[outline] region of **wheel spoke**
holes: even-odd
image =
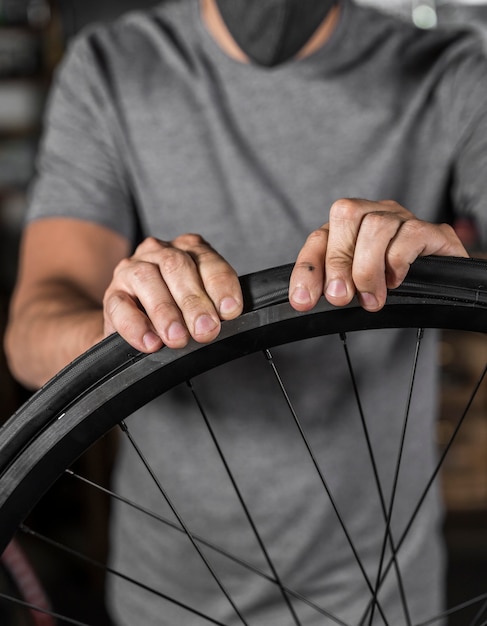
[[[479,603],[483,601],[487,600],[487,592],[476,597],[455,606],[425,621],[415,624],[415,626],[429,626],[438,622],[467,608],[474,606]],[[479,626],[482,626],[486,623],[484,622]]]
[[[409,626],[411,625],[411,620],[406,601],[406,596],[404,587],[400,572],[397,556],[397,549],[394,542],[391,531],[392,518],[396,497],[400,471],[402,463],[407,429],[408,428],[412,398],[416,377],[420,351],[424,335],[424,329],[418,329],[417,331],[414,355],[411,370],[406,404],[403,421],[402,431],[400,436],[397,462],[396,462],[389,506],[386,516],[386,532],[382,549],[377,581],[377,585],[379,590],[384,563],[386,542],[389,537],[391,550],[397,577],[398,577],[399,589],[405,610],[406,619]]]
[[[155,520],[179,533],[185,534],[184,530],[181,526],[167,518],[144,507],[127,498],[124,497],[70,470],[66,470],[65,473],[74,478],[88,485],[92,488],[102,492],[114,499]],[[193,533],[193,538],[199,543],[214,551],[273,584],[278,584],[274,578],[255,566],[241,558],[227,551],[217,544],[200,535]],[[288,593],[295,595],[295,592],[287,588]]]
[[[470,625],[471,626],[482,626],[486,623],[485,621],[480,624],[479,623],[481,618],[486,614],[487,610],[487,601],[486,601],[475,616]]]
[[[322,471],[317,459],[292,402],[288,394],[270,350],[265,350],[264,354],[271,368],[280,390],[284,398],[302,440],[308,452],[310,458],[313,464],[344,534],[372,597],[372,602],[376,603],[379,612],[386,626],[390,626],[389,625],[382,608],[378,600],[376,590],[374,589],[346,525],[343,517],[340,511]]]
[[[415,521],[427,496],[441,469],[448,453],[457,437],[458,433],[466,418],[482,384],[486,378],[487,372],[487,362],[483,370],[474,386],[466,405],[448,442],[443,451],[435,468],[422,493],[396,545],[396,553],[398,553],[409,533],[411,528]],[[379,588],[383,584],[393,564],[393,559],[390,558],[381,578]],[[435,617],[429,621],[417,626],[423,626],[428,623],[433,623],[439,619]],[[487,593],[480,598],[487,598]],[[456,608],[456,612],[460,609]]]
[[[156,596],[180,607],[191,613],[200,617],[218,626],[227,626],[220,622],[192,607],[166,594],[104,564],[76,550],[46,536],[22,524],[19,528],[22,532],[36,538],[44,543],[55,549],[71,556],[97,569],[102,570],[135,586]]]
[[[439,473],[443,466],[444,461],[456,438],[460,429],[464,422],[477,395],[481,385],[486,377],[487,371],[487,363],[474,388],[455,428],[430,478],[427,483],[409,520],[403,532],[397,545],[397,551],[402,546],[420,510],[422,505]]]
[[[27,610],[35,612],[42,615],[61,620],[67,624],[74,626],[90,626],[90,624],[73,619],[47,609],[45,609],[4,593],[0,591],[0,599],[12,604],[25,608]]]
[[[112,498],[136,510],[169,527],[176,532],[184,534],[184,529],[176,523],[112,491],[68,469],[64,471],[67,475],[80,481],[94,489],[101,491]],[[207,547],[251,572],[272,584],[277,585],[277,581],[270,575],[248,562],[224,549],[208,539],[197,534],[193,533],[194,540]],[[302,602],[307,605],[316,612],[331,620],[339,626],[350,626],[350,625],[317,604],[301,593],[287,585],[283,584],[283,590],[289,595]]]
[[[403,583],[402,577],[396,555],[396,551],[391,530],[391,522],[397,479],[393,484],[390,506],[387,512],[386,504],[368,428],[364,412],[348,345],[346,333],[341,333],[340,335],[355,399],[357,406],[376,485],[385,522],[385,532],[380,553],[379,564],[375,586],[375,597],[370,609],[369,626],[372,626],[380,587],[380,581],[387,545],[389,543],[394,564],[402,606],[406,620],[408,626],[412,626]],[[403,425],[403,438],[405,433],[409,412],[409,402]],[[400,453],[396,473],[398,473],[402,451],[403,441],[401,437]],[[362,624],[366,618],[367,612],[359,623]],[[414,359],[417,364],[417,348]],[[413,380],[410,384],[410,391],[413,384]]]
[[[407,458],[405,451],[413,430],[413,386],[418,362],[415,356],[403,421],[393,425],[401,439],[398,452],[394,442],[387,474],[383,472],[372,423],[365,402],[367,388],[359,389],[361,370],[350,360],[349,370],[363,432],[358,421],[351,425],[359,435],[357,445],[363,446],[356,463],[368,454],[371,463],[364,470],[374,496],[363,518],[377,522],[372,539],[348,521],[348,504],[339,512],[340,497],[326,468],[331,458],[318,456],[319,448],[304,429],[308,415],[298,416],[267,348],[320,335],[341,334],[348,362],[347,333],[367,329],[421,327],[463,329],[484,333],[487,307],[486,275],[487,263],[481,260],[428,258],[417,261],[402,286],[390,292],[384,309],[373,315],[363,311],[356,299],[339,311],[322,299],[312,312],[301,314],[292,309],[286,299],[290,268],[278,268],[242,279],[246,312],[236,320],[226,322],[216,340],[205,346],[191,341],[186,348],[177,351],[163,350],[151,355],[136,352],[119,337],[109,337],[66,368],[36,394],[0,430],[1,511],[0,540],[5,548],[15,529],[57,478],[90,446],[121,420],[175,386],[239,357],[263,350],[293,419],[288,425],[300,433],[296,440],[310,455],[303,462],[313,465],[322,484],[315,484],[336,530],[341,557],[350,569],[349,584],[343,587],[343,611],[354,610],[353,603],[344,604],[351,586],[358,584],[367,595],[362,623],[355,616],[354,626],[387,624],[385,588],[395,584],[394,600],[400,624],[420,626],[441,623],[454,614],[469,615],[462,621],[472,626],[487,626],[487,592],[429,618],[414,615],[412,600],[409,608],[404,597],[411,570],[404,567],[402,550],[425,502],[463,423],[487,371],[486,366],[445,448],[427,471],[427,485],[412,484],[408,496],[417,488],[406,514],[398,515]],[[247,623],[223,586],[206,555],[217,565],[223,558],[233,560],[232,568],[242,567],[262,578],[261,585],[274,585],[273,595],[290,609],[286,621],[297,626],[313,608],[325,617],[322,622],[351,626],[330,614],[279,578],[288,570],[280,566],[272,543],[258,553],[260,570],[190,531],[175,509],[135,441],[133,446],[175,517],[169,521],[111,492],[111,496],[183,534],[182,542],[190,541],[215,581],[216,593],[225,607],[228,599],[231,622]],[[202,612],[213,612],[204,604],[193,609],[151,587],[160,583],[149,580],[146,586],[97,562],[91,564],[214,624],[221,623]],[[223,438],[220,453],[223,465],[231,465],[230,482],[236,467]],[[251,527],[261,523],[250,500],[243,509]],[[250,539],[256,550],[266,535]],[[312,594],[316,581],[302,591]],[[65,622],[85,626],[82,622],[66,618]],[[131,436],[123,421],[121,426],[130,441]],[[375,489],[378,493],[384,519],[383,524]],[[402,371],[407,377],[407,362],[402,363]],[[216,425],[211,414],[210,434]],[[310,482],[318,483],[311,469]],[[342,582],[331,576],[333,585]],[[336,430],[337,437],[346,434]],[[76,555],[89,563],[89,558]],[[299,606],[298,600],[310,608]]]
[[[225,455],[212,427],[207,413],[191,381],[186,382],[190,389],[201,416],[207,428],[213,442],[216,448],[220,459],[249,524],[262,552],[267,563],[280,590],[293,621],[297,626],[301,626],[301,623],[290,600],[285,590],[281,579],[258,530],[254,520],[244,499],[241,491],[238,486]]]
[[[120,426],[140,460],[148,472],[155,485],[172,511],[199,556],[231,606],[237,616],[244,625],[248,626],[247,622],[233,600],[222,581],[200,547],[167,493],[136,442],[132,436],[125,422],[123,420]]]

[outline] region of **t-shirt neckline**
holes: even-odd
[[[283,73],[298,71],[312,71],[316,67],[322,73],[327,70],[333,70],[338,57],[339,50],[346,38],[346,33],[349,29],[352,13],[350,0],[339,0],[340,8],[340,14],[335,29],[328,40],[316,51],[303,59],[294,59],[270,68],[263,67],[256,64],[242,62],[228,55],[215,40],[206,27],[202,19],[200,9],[200,0],[193,0],[191,13],[192,20],[197,33],[200,44],[207,55],[220,66],[226,67],[233,72],[260,72],[267,74]]]

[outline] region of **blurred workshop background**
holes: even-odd
[[[0,336],[5,328],[9,300],[15,277],[18,246],[29,185],[34,172],[36,151],[42,127],[43,108],[53,74],[71,38],[89,22],[111,19],[128,10],[156,5],[154,0],[0,0]],[[466,567],[450,581],[450,593],[454,595],[459,586],[487,580],[487,394],[484,389],[469,420],[469,427],[461,437],[444,472],[444,489],[448,512],[446,528],[451,563]],[[463,24],[479,30],[487,42],[487,0],[359,0],[383,10],[393,12],[423,28]],[[442,381],[442,416],[438,428],[438,446],[442,446],[452,427],[450,421],[471,372],[486,358],[487,343],[477,340],[461,338],[452,332],[444,334],[441,355]],[[79,542],[89,545],[93,556],[103,559],[106,549],[106,524],[108,504],[101,496],[88,496],[78,487],[65,496],[69,505],[66,512],[59,512],[53,497],[39,515],[45,515],[46,523],[59,529],[59,533],[77,536]],[[39,554],[37,566],[48,569],[56,607],[76,603],[84,606],[85,618],[92,626],[110,624],[103,608],[103,577],[67,563],[46,563]],[[0,349],[0,422],[4,421],[28,396],[28,392],[17,384],[9,374],[4,355]],[[91,454],[85,469],[89,476],[105,478],[109,475],[113,445],[109,440]],[[5,626],[20,626],[23,622],[8,609],[0,609],[0,625]],[[0,590],[5,583],[0,574]],[[468,245],[469,232],[467,228],[465,235]]]

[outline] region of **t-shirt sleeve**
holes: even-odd
[[[450,112],[451,128],[454,133],[455,144],[453,170],[452,193],[455,210],[458,216],[468,218],[474,221],[483,247],[487,247],[487,56],[480,45],[476,48],[467,48],[463,59],[453,74],[453,81],[451,82],[448,106]]]
[[[84,36],[73,43],[60,66],[46,107],[45,128],[38,155],[36,176],[31,187],[29,204],[26,219],[30,221],[46,217],[70,217],[94,222],[112,229],[133,241],[135,236],[135,224],[132,201],[122,156],[120,131],[114,101],[105,77],[103,66],[88,36]]]

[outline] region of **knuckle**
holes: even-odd
[[[337,220],[344,220],[349,221],[354,219],[357,214],[361,213],[359,204],[360,204],[358,200],[349,198],[343,198],[335,201],[332,205],[330,209],[330,218]]]
[[[135,337],[134,329],[135,330],[133,319],[126,317],[122,317],[121,319],[117,320],[117,324],[114,326],[117,332],[124,337]]]
[[[198,294],[194,293],[189,293],[182,296],[180,303],[180,309],[186,313],[190,313],[196,311],[202,307],[202,301]]]
[[[131,267],[133,262],[131,258],[125,258],[120,261],[119,262],[116,266],[113,273],[114,277],[116,277],[124,273]]]
[[[190,257],[186,252],[178,248],[169,247],[161,251],[159,258],[159,265],[162,276],[166,276],[183,271],[190,266]]]
[[[221,269],[217,271],[214,271],[205,276],[205,287],[210,290],[213,290],[233,284],[237,279],[237,273],[230,267],[227,269]]]
[[[103,308],[105,316],[112,320],[115,316],[118,310],[127,300],[127,296],[122,292],[115,292],[107,291],[103,299]]]
[[[402,235],[410,239],[415,239],[421,236],[425,232],[426,228],[426,223],[420,220],[416,219],[408,219],[403,222],[401,226]]]
[[[153,253],[153,252],[158,250],[168,245],[164,242],[152,236],[149,236],[140,243],[137,247],[134,256],[141,254]]]
[[[144,262],[139,262],[132,267],[131,272],[132,280],[136,283],[140,285],[148,282],[153,280],[158,273],[155,267],[152,263]]]
[[[159,324],[164,322],[168,320],[175,307],[173,303],[166,300],[159,300],[151,304],[150,309],[150,319]]]
[[[340,271],[344,270],[347,271],[351,266],[353,258],[351,254],[343,252],[342,254],[336,254],[332,253],[328,255],[326,261],[327,269],[331,269],[334,271]]]
[[[393,212],[395,213],[404,212],[405,210],[397,201],[388,199],[386,200],[382,200],[377,203],[382,206],[387,212]]]
[[[198,247],[194,247],[191,253],[192,258],[200,265],[207,262],[211,262],[221,260],[221,258],[212,248],[207,245],[202,245]]]
[[[401,285],[407,272],[408,265],[402,273],[397,271],[393,273],[393,272],[388,273],[387,278],[387,286],[391,289],[395,289]]]
[[[409,263],[403,252],[394,247],[392,247],[387,253],[386,259],[387,267],[388,271],[394,274],[399,274],[403,272],[405,268],[409,268]]]
[[[444,223],[438,225],[438,227],[442,233],[445,238],[449,240],[453,240],[458,239],[458,237],[456,233],[454,228],[450,224]]]
[[[328,237],[328,228],[322,227],[317,229],[316,229],[309,234],[307,238],[306,243],[311,245],[313,247],[322,245],[327,243]]]
[[[187,234],[180,235],[173,240],[172,243],[175,247],[179,247],[183,249],[190,249],[197,248],[204,245],[208,247],[208,244],[201,235],[193,233],[185,233]]]
[[[378,212],[372,212],[368,213],[363,217],[362,221],[361,228],[371,232],[379,231],[384,227],[384,220],[391,218],[389,213],[388,213],[382,211]]]
[[[361,265],[356,268],[354,268],[352,276],[354,284],[359,288],[363,289],[373,284],[375,280],[376,276],[374,272],[369,268]]]
[[[220,256],[213,249],[207,245],[203,245],[199,246],[195,246],[187,253],[199,270],[203,272],[205,267],[206,271],[211,271],[211,267],[212,268],[222,260]]]

